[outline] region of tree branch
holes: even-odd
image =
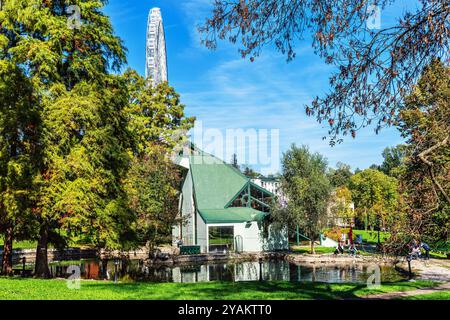
[[[443,146],[447,144],[449,140],[450,136],[447,136],[444,140],[440,142],[425,150],[418,155],[419,159],[426,164],[429,168],[430,176],[433,182],[438,188],[448,203],[450,204],[450,197],[448,196],[443,188],[437,180],[436,180],[433,169],[433,163],[426,158],[426,156],[438,148]]]

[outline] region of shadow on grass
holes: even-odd
[[[113,292],[125,299],[153,299],[176,300],[188,299],[193,300],[244,300],[248,299],[257,300],[273,299],[277,300],[294,299],[303,299],[307,300],[318,299],[322,300],[339,299],[359,299],[355,292],[365,288],[365,284],[340,284],[312,283],[300,282],[296,283],[288,282],[234,282],[184,283],[169,283],[159,284],[137,283],[124,283],[116,284],[95,282],[97,283],[83,283],[83,286],[90,287],[95,291]]]
[[[42,280],[16,277],[12,278],[0,278],[0,285],[5,293],[0,296],[9,299],[46,299],[69,300],[164,300],[293,300],[297,299],[306,300],[361,299],[366,295],[396,291],[414,290],[435,285],[435,282],[426,282],[422,281],[412,282],[404,281],[383,283],[380,289],[368,289],[366,284],[359,283],[283,282],[209,282],[187,283],[148,283],[140,282],[115,284],[109,281],[96,281],[86,280],[82,281],[80,290],[71,290],[67,288],[67,282],[63,280]]]

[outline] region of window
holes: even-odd
[[[226,250],[227,251],[232,251],[234,247],[234,226],[210,226],[209,229],[209,252],[217,252]]]

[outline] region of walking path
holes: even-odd
[[[415,274],[417,279],[439,281],[445,282],[437,286],[407,291],[383,293],[380,294],[368,295],[363,298],[368,299],[392,299],[404,297],[435,293],[443,291],[450,291],[450,260],[445,260],[431,259],[426,261],[420,260],[413,260],[411,263],[412,269]],[[398,266],[408,271],[407,262],[401,262]]]
[[[431,259],[427,260],[412,260],[411,263],[412,271],[416,274],[418,279],[438,281],[449,282],[450,280],[450,260]],[[396,265],[404,270],[408,270],[408,265],[406,261],[402,261]]]
[[[384,293],[380,294],[368,295],[363,298],[367,299],[392,299],[411,296],[415,296],[419,295],[436,293],[442,291],[449,291],[450,289],[450,282],[447,282],[439,286],[426,288],[407,291],[399,292],[394,292]]]

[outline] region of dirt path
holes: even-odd
[[[442,291],[446,291],[450,290],[450,282],[447,282],[439,286],[426,288],[407,291],[399,292],[394,292],[384,293],[380,294],[368,295],[362,298],[369,299],[391,299],[403,297],[414,296],[434,293]]]

